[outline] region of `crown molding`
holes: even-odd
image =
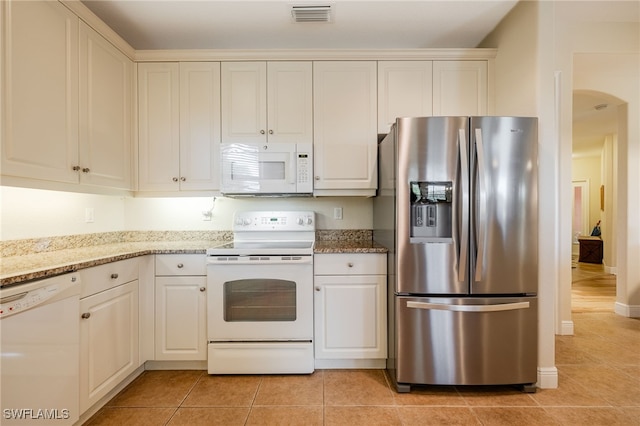
[[[59,0],[62,4],[78,16],[83,21],[106,39],[130,59],[134,60],[136,51],[119,35],[88,8],[78,0]]]
[[[447,48],[445,49],[237,49],[169,50],[136,50],[135,55],[135,62],[174,61],[178,62],[201,61],[225,61],[288,60],[422,60],[485,60],[495,58],[498,49],[488,48],[475,48],[453,49]]]

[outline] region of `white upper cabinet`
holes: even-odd
[[[378,133],[388,133],[392,125],[398,117],[432,116],[432,73],[433,61],[379,61],[378,66]]]
[[[434,61],[433,66],[433,116],[469,116],[486,115],[488,110],[487,82],[488,80],[487,61],[479,60],[475,61]]]
[[[219,168],[218,161],[220,137],[220,64],[216,62],[198,63],[143,63],[138,66],[139,132],[139,191],[219,190]]]
[[[78,171],[72,170],[78,163],[78,18],[59,2],[5,1],[0,5],[4,10],[3,32],[5,47],[3,62],[2,97],[3,120],[2,125],[2,174],[4,175],[72,183],[78,182]]]
[[[375,61],[323,61],[314,63],[314,168],[315,172],[314,193],[318,195],[375,195],[377,180],[377,65]]]
[[[313,125],[312,110],[312,62],[299,61],[289,62],[222,62],[222,142],[227,143],[242,142],[311,143],[313,138],[312,129]]]
[[[80,135],[79,160],[81,182],[91,184],[127,189],[131,189],[132,154],[131,150],[132,132],[132,96],[133,62],[123,54],[99,34],[80,21]]]
[[[2,175],[56,182],[77,183],[124,189],[131,189],[132,92],[133,62],[59,2],[3,2],[7,41],[3,83],[4,105]]]

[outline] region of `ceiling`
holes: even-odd
[[[176,49],[360,49],[475,48],[516,4],[518,0],[413,0],[409,1],[369,0],[332,0],[326,1],[304,0],[81,0],[84,4],[137,50]],[[573,134],[574,154],[588,155],[600,151],[605,135],[616,132],[615,101],[593,93],[576,93],[573,100],[574,115]],[[330,23],[295,23],[290,13],[293,5],[300,6],[329,5],[331,10]],[[594,15],[602,16],[601,6],[596,12],[588,11],[586,19],[592,20]],[[608,104],[608,108],[598,111],[593,108],[599,104]]]
[[[408,1],[368,0],[126,0],[83,0],[82,2],[136,49],[307,49],[426,48],[474,48],[495,27],[517,2],[517,0],[415,0]],[[331,10],[331,23],[296,23],[292,21],[291,10],[292,6],[330,5]]]
[[[617,133],[617,107],[621,102],[613,97],[601,93],[581,92],[576,91],[573,95],[573,153],[574,157],[599,155],[601,151],[605,137],[612,134]],[[600,109],[595,109],[597,105]]]

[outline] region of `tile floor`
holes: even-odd
[[[640,425],[640,320],[625,318],[612,313],[613,299],[601,299],[599,306],[589,299],[586,311],[579,308],[580,300],[574,303],[574,336],[556,336],[556,363],[559,373],[559,388],[539,390],[534,394],[525,394],[512,387],[482,387],[418,386],[408,394],[399,394],[392,390],[385,372],[381,370],[320,370],[311,375],[274,376],[211,376],[202,371],[146,371],[86,423],[91,426],[106,425],[421,425]],[[602,273],[594,273],[594,279],[602,279]]]

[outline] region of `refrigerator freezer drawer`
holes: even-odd
[[[528,384],[537,382],[537,315],[538,309],[536,297],[468,298],[441,298],[396,296],[396,348],[397,352],[396,379],[397,384],[477,385]]]

